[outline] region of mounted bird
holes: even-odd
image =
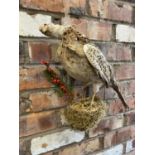
[[[67,73],[72,77],[77,80],[82,81],[85,85],[86,86],[93,85],[93,95],[91,103],[92,105],[96,94],[100,89],[102,86],[109,87],[113,88],[116,92],[122,103],[126,109],[129,108],[121,92],[117,82],[114,76],[113,69],[109,62],[108,62],[103,54],[100,49],[90,42],[89,39],[75,29],[75,27],[71,26],[57,25],[52,23],[50,24],[45,24],[40,26],[40,31],[45,35],[50,37],[53,36],[61,38],[61,42],[58,48],[57,52],[63,66]]]

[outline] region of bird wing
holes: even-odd
[[[73,28],[71,27],[69,27],[64,33],[62,38],[63,44],[63,46],[68,48],[73,51],[78,55],[82,57],[86,56],[85,55],[83,50],[83,46],[85,42],[87,39],[88,38],[86,38],[81,34]]]
[[[107,61],[105,57],[101,51],[102,50],[100,50],[96,47],[93,45],[89,44],[85,44],[84,47],[84,52],[89,62],[94,68],[99,75],[102,79],[105,83],[106,81],[107,86],[109,86],[111,80],[112,74],[112,70],[111,66]]]

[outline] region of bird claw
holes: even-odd
[[[91,102],[90,104],[91,108],[94,103],[94,101],[91,101]]]

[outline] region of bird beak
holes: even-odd
[[[60,37],[62,36],[64,31],[66,30],[66,26],[54,24],[52,23],[48,24],[44,24],[39,27],[39,30],[45,35],[51,37],[49,36]]]
[[[51,34],[50,32],[49,34],[48,28],[48,24],[44,24],[39,27],[40,32],[41,32],[45,35],[50,36]]]

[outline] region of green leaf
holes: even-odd
[[[48,81],[51,81],[51,77],[52,77],[50,73],[49,74],[48,70],[44,70],[44,74]]]

